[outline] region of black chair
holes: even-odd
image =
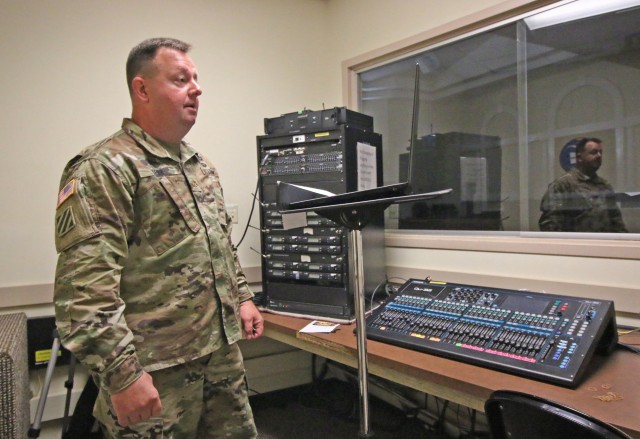
[[[632,439],[618,429],[572,408],[532,395],[514,391],[500,390],[492,393],[490,397],[485,404],[485,411],[492,439],[568,439],[572,438],[589,439]]]

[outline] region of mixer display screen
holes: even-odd
[[[613,302],[524,291],[425,281],[412,279],[407,282],[390,298],[367,318],[367,336],[372,339],[421,351],[571,387],[577,385],[596,349],[600,346],[602,351],[610,349],[617,341],[614,306]]]

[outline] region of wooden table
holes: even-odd
[[[640,356],[627,350],[617,349],[608,357],[595,356],[578,388],[571,389],[424,353],[411,350],[368,339],[367,347],[369,373],[403,385],[483,412],[485,402],[493,391],[501,389],[513,390],[534,394],[567,405],[620,428],[634,438],[640,438]],[[311,320],[265,313],[265,336],[352,367],[357,368],[356,338],[354,334],[355,324],[341,325],[336,332],[329,334],[309,334],[297,332]],[[640,334],[626,336],[635,338],[634,343],[640,342]],[[612,393],[616,400],[606,401],[606,396]]]

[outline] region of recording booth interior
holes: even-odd
[[[398,225],[400,229],[444,230],[502,230],[501,219],[501,173],[502,159],[500,137],[458,132],[428,134],[417,139],[411,152],[399,154],[399,174],[401,179],[406,178],[408,163],[413,159],[420,167],[420,172],[416,172],[413,181],[413,190],[425,192],[438,187],[453,188],[451,193],[435,199],[404,203],[399,206]]]

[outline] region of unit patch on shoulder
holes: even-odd
[[[76,223],[73,212],[73,207],[69,206],[58,214],[55,219],[56,233],[58,237],[61,237],[71,230],[76,226]]]
[[[66,200],[72,195],[75,193],[76,189],[76,180],[75,178],[71,180],[60,190],[58,197],[57,207],[58,207]]]
[[[73,246],[87,239],[101,234],[101,231],[93,217],[88,200],[82,188],[82,180],[78,178],[74,178],[64,185],[58,197],[58,204],[55,215],[55,243],[57,252],[60,253]]]

